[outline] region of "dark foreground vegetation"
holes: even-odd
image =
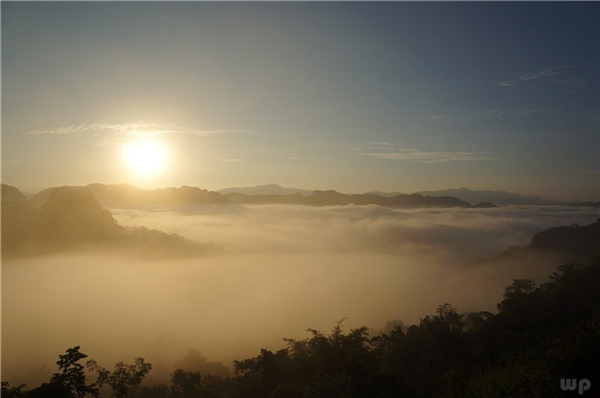
[[[596,397],[600,383],[600,257],[595,257],[588,265],[571,264],[559,266],[548,282],[538,287],[529,279],[514,280],[506,289],[496,314],[485,312],[459,313],[449,304],[440,305],[436,314],[424,317],[418,325],[406,327],[400,322],[390,322],[382,334],[370,337],[365,327],[344,332],[340,322],[328,335],[309,328],[310,336],[303,340],[286,339],[287,347],[274,352],[264,349],[255,357],[234,362],[236,376],[227,378],[178,368],[173,374],[170,385],[143,385],[142,381],[151,369],[151,364],[138,357],[132,365],[118,363],[111,372],[92,360],[85,362],[86,356],[75,346],[59,357],[58,370],[48,383],[27,391],[25,386],[12,386],[2,383],[2,397],[45,397],[68,398],[101,395],[119,397],[177,398],[198,397],[241,397],[245,398],[294,397],[549,397],[568,395],[577,395],[577,391],[562,391],[560,379],[589,379],[592,387],[584,394]]]

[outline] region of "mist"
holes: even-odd
[[[459,254],[463,260],[484,256],[496,255],[510,245],[527,245],[533,234],[547,228],[560,225],[587,224],[596,220],[600,214],[600,209],[581,207],[557,206],[513,206],[483,209],[467,208],[429,208],[407,209],[389,208],[373,205],[359,206],[355,205],[318,207],[287,205],[266,205],[224,206],[217,205],[181,208],[176,211],[148,211],[109,209],[119,224],[132,227],[144,226],[202,242],[213,242],[230,252],[245,253],[280,253],[377,252],[398,255],[430,253],[434,247],[437,256]]]
[[[556,258],[532,255],[517,262],[509,259],[488,261],[510,245],[527,245],[534,233],[552,226],[591,223],[600,216],[597,209],[570,207],[508,207],[488,209],[392,209],[375,206],[314,207],[285,205],[230,206],[200,206],[184,211],[150,211],[109,209],[119,224],[128,227],[144,226],[202,242],[213,242],[219,249],[207,257],[144,260],[121,256],[118,252],[72,253],[4,260],[2,270],[2,380],[33,385],[49,378],[58,354],[77,344],[86,354],[107,366],[142,356],[155,365],[146,382],[167,378],[175,363],[191,349],[200,350],[205,357],[231,367],[232,361],[256,355],[261,347],[274,350],[284,347],[283,338],[305,338],[307,328],[329,331],[343,317],[345,329],[367,325],[374,333],[382,329],[387,321],[399,319],[411,325],[443,303],[451,303],[461,311],[494,311],[506,287],[514,278],[531,278],[544,283],[557,264]]]

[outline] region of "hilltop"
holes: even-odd
[[[2,197],[2,257],[30,256],[77,250],[91,249],[98,250],[114,249],[138,254],[152,258],[157,258],[162,256],[179,257],[207,254],[211,246],[186,239],[178,235],[150,229],[144,227],[128,228],[119,225],[110,212],[101,205],[91,192],[84,189],[73,189],[64,187],[54,189],[47,194],[47,199],[39,209],[23,202],[6,200],[18,195]]]

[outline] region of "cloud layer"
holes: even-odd
[[[224,251],[211,257],[143,262],[106,253],[91,255],[68,254],[3,262],[3,351],[4,378],[18,383],[17,376],[27,374],[25,369],[46,363],[52,369],[57,354],[78,343],[89,356],[107,364],[142,356],[161,369],[168,369],[190,349],[199,349],[207,358],[231,365],[231,361],[257,355],[260,348],[282,349],[282,338],[304,338],[309,327],[328,332],[338,320],[347,317],[346,328],[365,325],[380,330],[388,320],[401,319],[408,325],[435,311],[436,306],[449,301],[461,311],[494,311],[504,289],[515,278],[533,278],[544,282],[555,267],[551,258],[530,258],[516,262],[509,260],[483,264],[478,259],[497,254],[509,245],[526,245],[534,233],[554,225],[589,224],[600,216],[599,210],[573,207],[511,207],[488,209],[389,209],[376,206],[219,206],[199,206],[184,212],[111,210],[121,225],[144,226],[219,245]]]
[[[483,209],[444,208],[404,209],[385,208],[373,205],[363,206],[340,206],[318,207],[287,205],[225,206],[196,206],[192,213],[180,212],[152,212],[112,209],[113,214],[120,224],[127,226],[143,226],[181,235],[187,238],[202,241],[209,241],[229,247],[237,252],[269,253],[280,252],[353,252],[362,251],[398,254],[417,247],[443,247],[454,253],[464,253],[468,256],[494,256],[510,245],[527,245],[534,233],[556,225],[585,224],[593,222],[600,214],[599,210],[587,208],[555,206],[534,207],[530,206]]]

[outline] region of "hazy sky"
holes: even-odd
[[[311,189],[334,189],[345,192],[380,190],[407,192],[465,186],[476,189],[502,189],[546,196],[552,199],[600,200],[600,36],[598,3],[470,3],[201,3],[108,2],[2,3],[2,180],[31,193],[55,185],[128,182],[147,188],[188,185],[211,189],[272,183]],[[159,142],[168,154],[167,167],[154,177],[128,169],[121,158],[121,145],[143,139]]]

